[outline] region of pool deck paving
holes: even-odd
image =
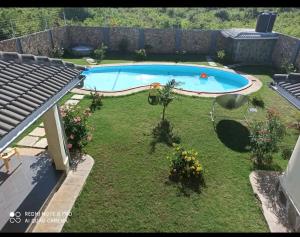
[[[70,170],[67,176],[60,187],[53,196],[49,203],[42,213],[46,214],[40,218],[32,229],[32,232],[61,232],[64,225],[69,215],[72,216],[71,210],[84,185],[89,174],[94,164],[94,160],[90,155],[85,155],[82,162],[79,163],[75,170]]]
[[[40,137],[44,137],[45,136],[45,132],[44,128],[38,127],[36,128],[30,133],[28,134],[31,136]]]
[[[251,75],[245,74],[233,69],[238,66],[243,66],[243,64],[237,64],[220,67],[212,61],[212,60],[208,55],[207,59],[214,63],[214,66],[210,65],[211,66],[199,65],[208,68],[213,68],[222,70],[230,72],[238,73],[246,77],[250,81],[249,86],[240,90],[230,92],[222,93],[214,93],[202,92],[190,91],[175,89],[174,91],[179,94],[190,96],[203,97],[211,97],[213,98],[225,94],[237,94],[235,93],[246,95],[250,94],[259,90],[262,86],[261,81],[257,78]],[[142,91],[151,89],[149,84],[144,86],[137,87],[119,91],[98,91],[101,95],[111,97],[128,95],[136,93]],[[127,63],[111,64],[107,64],[95,65],[98,67],[114,66],[131,65],[146,65],[150,62],[141,62],[139,63]],[[79,88],[74,88],[71,92],[78,94],[85,95],[90,94],[91,90],[87,89]],[[177,65],[177,63],[163,62],[163,64],[170,65]],[[184,65],[195,66],[200,66],[196,64],[184,63]],[[151,64],[162,64],[162,62],[151,62]],[[88,67],[92,68],[95,66],[90,66]]]
[[[213,98],[223,94],[234,94],[238,93],[241,94],[246,95],[250,94],[259,90],[262,86],[263,85],[261,81],[255,77],[251,75],[240,73],[242,72],[237,72],[246,77],[250,82],[250,83],[249,87],[245,88],[244,89],[226,93],[211,93],[203,92],[187,91],[178,89],[174,89],[175,92],[179,94],[190,96],[203,97],[211,97]],[[109,92],[105,91],[99,91],[99,93],[105,97],[106,96],[110,97],[121,96],[132,94],[142,91],[147,90],[149,90],[150,86],[151,85],[145,85],[147,86],[143,86],[126,90],[113,92],[113,91]],[[75,88],[71,92],[78,94],[86,95],[90,94],[90,90]],[[232,72],[234,70],[230,69],[226,69],[224,68],[223,70],[231,71]]]
[[[79,102],[79,100],[69,99],[71,100],[66,101],[65,105],[77,105]]]
[[[209,65],[215,67],[217,67],[217,65],[212,59],[210,56],[206,56],[206,59]]]

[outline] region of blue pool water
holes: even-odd
[[[174,79],[182,84],[177,87],[180,89],[199,92],[213,92],[218,93],[234,91],[241,89],[249,85],[249,80],[239,74],[222,70],[199,66],[181,65],[151,64],[142,64],[138,65],[129,65],[107,66],[93,67],[81,73],[87,77],[84,81],[84,89],[93,89],[95,88],[100,91],[120,91],[136,87],[145,86],[155,82],[160,82],[163,86],[169,80]],[[209,78],[200,78],[201,73],[206,73]]]

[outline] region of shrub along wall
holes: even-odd
[[[280,34],[278,40],[272,44],[267,44],[263,41],[233,42],[221,35],[220,30],[202,30],[162,29],[145,29],[117,27],[112,28],[100,27],[65,26],[28,35],[3,41],[0,41],[0,50],[49,56],[54,46],[58,47],[69,48],[76,45],[85,44],[96,48],[102,43],[108,46],[108,50],[113,51],[119,50],[119,45],[122,39],[128,39],[128,51],[132,52],[149,44],[152,48],[148,53],[174,53],[179,50],[184,50],[189,53],[196,54],[209,54],[214,55],[219,50],[224,49],[228,54],[233,53],[231,48],[235,48],[234,57],[234,62],[250,62],[266,64],[270,63],[279,68],[285,59],[294,64],[300,69],[300,40],[286,35]],[[240,47],[232,47],[237,43]]]

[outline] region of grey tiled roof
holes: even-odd
[[[296,107],[300,110],[300,73],[290,73],[289,75],[285,74],[275,74],[273,78],[273,79],[276,83],[276,91],[285,98]]]
[[[273,32],[265,32],[267,33],[261,32],[257,32],[253,29],[245,29],[233,28],[235,29],[230,29],[222,30],[221,33],[226,37],[228,37],[236,39],[274,39],[278,38],[278,34]]]
[[[47,57],[13,53],[0,51],[0,151],[14,138],[22,131],[32,123],[52,106],[66,93],[76,85],[84,78],[81,74],[85,67],[75,65],[71,63],[64,62],[59,59],[52,59]]]

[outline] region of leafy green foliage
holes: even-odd
[[[217,11],[214,15],[219,18],[223,21],[228,21],[230,19],[228,11],[224,10],[219,10],[221,11]]]
[[[268,165],[272,163],[272,153],[278,151],[278,144],[283,138],[285,134],[285,127],[279,119],[279,115],[277,111],[273,109],[268,109],[266,119],[265,121],[255,121],[250,124],[250,133],[251,131],[250,139],[250,143],[252,155],[255,163],[260,166],[264,165]]]
[[[92,101],[89,108],[90,108],[90,111],[93,112],[98,109],[100,109],[103,104],[102,99],[103,95],[100,95],[99,91],[98,93],[95,87],[94,92],[91,91],[90,94]]]
[[[65,55],[64,48],[57,47],[55,46],[50,53],[50,57],[55,58],[61,58]]]
[[[89,13],[88,9],[84,8],[78,8],[66,7],[68,8],[63,8],[60,13],[60,17],[63,17],[63,12],[64,10],[65,17],[66,19],[71,20],[79,21],[83,21],[89,17],[90,17],[90,13]]]
[[[82,112],[81,108],[77,106],[63,106],[60,110],[61,115],[63,120],[68,145],[67,146],[71,154],[73,159],[80,155],[84,152],[84,148],[92,138],[91,132],[91,128],[87,126],[87,120],[90,115],[89,109]]]
[[[108,47],[106,46],[102,43],[101,44],[99,48],[98,46],[98,48],[94,50],[94,56],[97,62],[97,63],[101,63],[101,61],[105,58],[106,52],[106,51]]]
[[[173,80],[168,81],[164,87],[158,91],[159,93],[159,103],[163,106],[162,119],[163,121],[165,118],[165,111],[167,107],[176,97],[174,93],[173,94],[173,89],[180,84],[174,80],[176,79],[171,79]]]
[[[300,37],[300,28],[295,26],[299,24],[300,14],[300,9],[295,8],[219,8],[212,8],[64,8],[66,20],[68,25],[96,26],[110,26],[129,27],[152,28],[163,28],[178,27],[184,29],[215,29],[238,28],[255,28],[258,14],[265,10],[273,11],[278,13],[274,27],[274,31],[297,37]],[[17,35],[23,35],[29,32],[33,33],[45,29],[45,21],[43,17],[47,18],[47,25],[52,27],[64,25],[63,8],[0,8],[0,17],[3,22],[0,33],[2,38],[7,38],[12,36],[12,32],[9,20],[13,19]]]
[[[289,160],[292,154],[293,151],[294,150],[289,147],[284,147],[283,149],[282,147],[281,153],[281,157],[286,160]]]
[[[284,59],[281,65],[281,68],[280,68],[283,73],[287,73],[288,74],[293,72],[297,72],[297,69],[293,63],[291,63],[286,59]]]
[[[225,55],[225,50],[221,50],[217,51],[217,60],[222,63],[225,61],[226,53]]]
[[[175,61],[176,63],[180,61],[183,61],[184,59],[184,55],[186,55],[186,51],[184,50],[179,50],[181,51],[176,51],[175,54]]]
[[[198,152],[192,149],[188,150],[184,149],[182,146],[174,144],[174,151],[173,156],[167,156],[167,158],[170,162],[170,169],[169,176],[170,180],[181,183],[182,187],[182,191],[187,195],[186,187],[191,188],[195,191],[200,192],[201,185],[204,185],[203,167],[200,162],[198,158]]]
[[[261,96],[259,94],[254,96],[251,98],[251,102],[253,106],[254,105],[256,107],[264,108],[265,106],[265,104]]]
[[[145,49],[138,49],[140,50],[135,50],[135,56],[136,60],[141,61],[146,59],[147,58],[147,54]]]

